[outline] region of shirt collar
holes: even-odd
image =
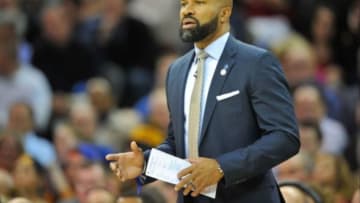
[[[210,44],[204,49],[205,51],[208,55],[216,60],[219,60],[224,49],[227,41],[230,35],[229,31],[217,39]],[[195,50],[196,54],[198,54],[200,50],[195,44]]]

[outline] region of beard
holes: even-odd
[[[217,30],[218,24],[218,16],[215,16],[213,19],[206,23],[202,25],[200,25],[200,22],[195,18],[191,16],[185,16],[184,19],[186,18],[190,18],[196,22],[196,27],[192,29],[183,29],[181,25],[179,31],[180,35],[180,39],[181,38],[183,42],[196,42],[200,41],[204,39]]]

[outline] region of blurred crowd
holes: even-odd
[[[178,11],[180,2],[171,0],[0,0],[0,202],[25,203],[115,203],[137,202],[150,203],[176,203],[176,195],[172,186],[162,182],[156,182],[144,187],[139,194],[135,182],[121,182],[112,174],[104,158],[107,153],[128,151],[130,141],[135,140],[144,149],[155,147],[165,139],[169,118],[164,87],[168,68],[172,61],[194,46],[183,43],[178,38]],[[360,168],[360,95],[359,87],[360,71],[360,0],[235,0],[232,18],[232,34],[240,40],[271,50],[281,63],[292,93],[300,131],[301,145],[300,153],[273,169],[280,183],[290,181],[305,186],[314,192],[326,203],[339,203],[360,202],[359,180]],[[289,202],[309,202],[303,191],[289,186],[280,188]]]

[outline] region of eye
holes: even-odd
[[[201,5],[207,3],[204,1],[196,1],[196,3]]]
[[[181,3],[181,7],[183,7],[187,5],[187,2],[183,1]]]

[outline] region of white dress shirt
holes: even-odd
[[[218,63],[225,47],[227,41],[230,35],[229,32],[227,32],[209,45],[203,50],[209,55],[205,61],[204,66],[205,64],[203,76],[204,80],[203,82],[202,99],[201,113],[200,124],[200,131],[201,131],[207,98],[211,83]],[[195,78],[194,76],[197,68],[196,61],[196,55],[188,74],[185,89],[184,105],[185,123],[184,121],[185,135],[185,147],[186,157],[188,154],[188,138],[189,118],[188,120],[189,115],[190,103],[192,93],[195,82]],[[197,54],[200,50],[195,45],[195,53]]]

